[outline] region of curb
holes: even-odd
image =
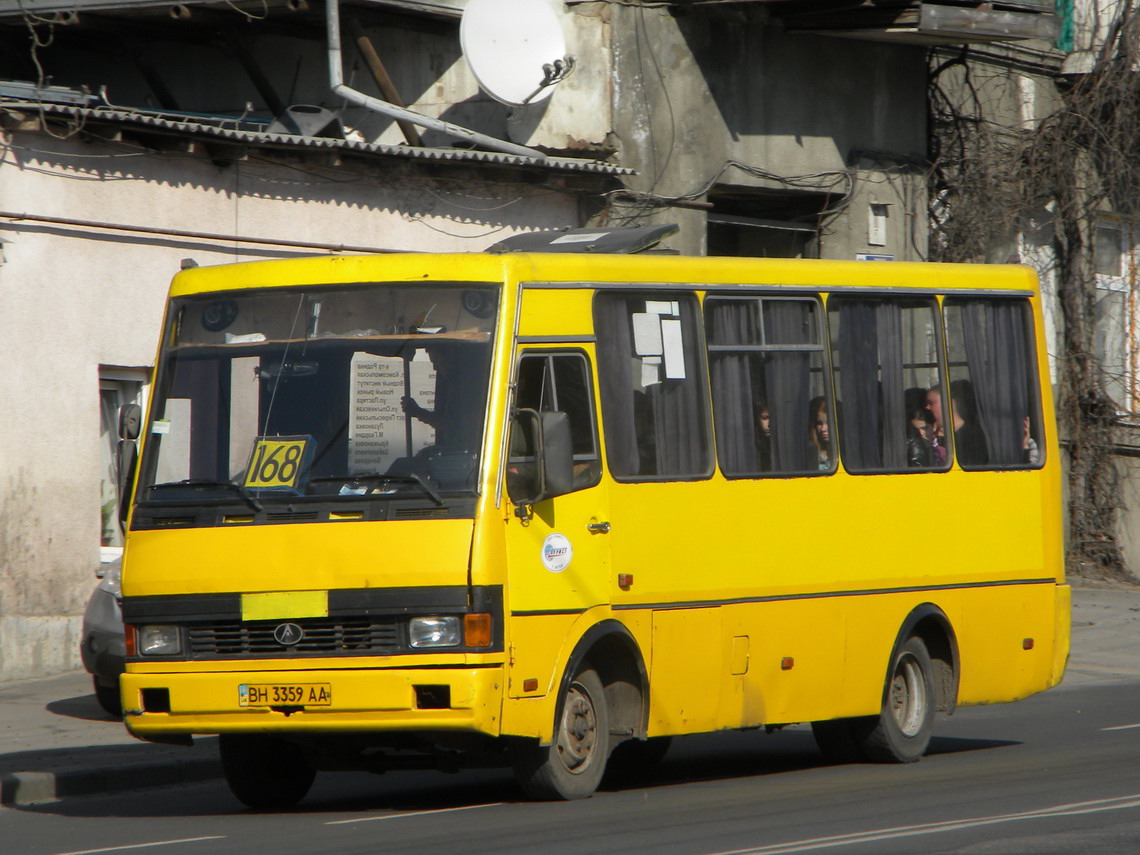
[[[112,767],[64,770],[57,772],[43,772],[23,771],[10,773],[0,778],[0,806],[28,806],[52,802],[70,796],[105,794],[184,783],[194,783],[222,777],[221,761],[216,758],[203,758],[183,761],[129,764]]]

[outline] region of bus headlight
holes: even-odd
[[[139,655],[175,655],[181,653],[181,635],[178,626],[170,625],[145,625],[138,628],[137,639],[137,648]]]
[[[411,619],[409,623],[409,642],[411,647],[418,648],[453,647],[459,646],[461,639],[461,623],[459,617],[417,617]]]

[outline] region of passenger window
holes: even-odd
[[[944,305],[949,361],[949,409],[953,420],[956,458],[964,469],[1035,467],[1043,462],[1044,442],[1033,351],[1033,335],[1028,304],[1026,300],[993,298],[947,298]]]
[[[818,302],[813,299],[796,298],[708,297],[705,306],[713,406],[719,465],[727,478],[826,473],[835,469],[832,408],[829,397]]]
[[[577,490],[592,486],[599,482],[601,469],[597,443],[589,365],[584,353],[527,353],[520,359],[517,379],[516,406],[543,412],[565,412],[569,420],[573,461],[573,488]],[[517,450],[522,455],[526,450]]]
[[[655,294],[600,293],[594,300],[594,313],[605,440],[610,469],[618,480],[674,480],[709,476],[711,468],[711,445],[697,301],[693,295],[669,291]]]
[[[842,457],[847,470],[860,473],[944,469],[949,465],[948,443],[938,402],[942,378],[937,308],[934,299],[877,299],[834,297],[828,301],[833,366],[836,373]]]

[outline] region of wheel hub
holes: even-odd
[[[578,686],[572,686],[567,695],[557,747],[560,758],[568,771],[575,774],[581,774],[591,765],[596,744],[597,719],[592,701]]]

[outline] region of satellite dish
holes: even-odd
[[[460,35],[461,47],[474,76],[482,89],[495,99],[507,105],[518,106],[540,102],[550,97],[556,84],[567,76],[573,67],[573,58],[566,55],[566,45],[560,22],[548,0],[469,0],[461,18]]]

